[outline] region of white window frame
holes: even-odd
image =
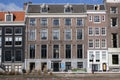
[[[64,39],[67,40],[72,40],[72,33],[72,29],[66,29],[64,31]],[[71,33],[70,35],[71,39],[67,39],[66,36],[66,31],[69,30]]]
[[[72,22],[72,18],[68,18],[70,17],[64,19],[64,25],[67,26],[72,26]],[[66,25],[66,19],[70,19],[70,23],[71,23],[70,25]]]
[[[60,30],[58,29],[53,29],[52,32],[52,39],[55,40],[60,40]],[[54,32],[57,32],[58,34],[58,39],[54,39]]]
[[[88,47],[90,48],[94,48],[94,39],[89,39],[88,42]],[[92,40],[93,47],[90,47],[89,42],[90,44],[90,40]]]
[[[76,29],[76,40],[83,40],[84,33],[83,29]],[[77,38],[78,30],[81,30],[82,34],[82,38],[80,39]]]
[[[100,29],[101,28],[98,27],[94,28],[95,32],[95,36],[99,36],[100,34]],[[96,29],[98,29],[99,34],[96,34]]]
[[[55,59],[59,59],[60,57],[60,44],[53,44],[52,49],[52,58]],[[58,45],[59,46],[58,50],[59,48],[58,54],[59,52],[59,57],[58,58],[54,58],[54,52],[53,54],[54,50],[54,45]]]
[[[101,34],[102,36],[106,36],[107,31],[106,33],[106,27],[102,27],[101,30]],[[103,29],[105,29],[105,34],[103,34]]]
[[[54,18],[52,21],[52,25],[55,27],[59,27],[60,25],[60,19],[58,18]],[[59,25],[54,25],[54,20],[59,20]]]
[[[91,27],[89,27],[88,30],[88,34],[89,36],[93,36],[94,34],[94,28]],[[90,30],[90,28],[92,29],[92,34],[89,34]]]
[[[44,41],[48,40],[48,29],[41,29],[40,32],[40,40]],[[46,39],[42,39],[42,32],[44,32],[46,33]],[[43,30],[44,30],[45,31],[43,31]]]
[[[40,21],[40,26],[45,27],[49,26],[48,25],[48,18],[41,18]],[[43,25],[42,22],[43,19],[46,20],[46,25]]]
[[[101,16],[95,15],[94,18],[94,23],[101,23]],[[95,17],[99,17],[99,22],[97,22],[95,21]]]
[[[92,20],[93,16],[91,14],[89,17],[89,22],[92,22],[93,18]]]
[[[5,14],[5,20],[7,23],[7,18],[6,20],[8,14],[9,15],[11,16],[11,21],[13,21],[13,14],[12,13],[9,13]],[[8,22],[10,22],[9,20]]]
[[[102,39],[101,42],[101,48],[106,48],[107,47],[107,43],[106,39]],[[105,40],[105,44],[104,42],[105,47],[103,47],[103,40]]]
[[[31,41],[35,41],[36,39],[36,29],[32,29],[28,30],[29,32],[28,36],[29,36],[28,40]],[[35,38],[33,39],[30,38],[31,34],[30,36],[31,32],[33,33],[34,31],[35,35]]]
[[[84,26],[84,19],[82,18],[76,18],[76,23],[77,27],[80,26]],[[78,25],[77,22],[78,20],[82,20],[82,25]]]
[[[95,39],[95,48],[100,48],[100,39]]]
[[[30,18],[29,21],[29,25],[32,26],[36,26],[36,19],[34,18]],[[32,22],[31,24],[31,19],[35,19],[34,25]]]
[[[15,40],[14,45],[17,46],[22,46],[22,36],[15,36]],[[21,45],[15,45],[16,40],[17,41],[21,41]]]
[[[65,44],[64,47],[64,58],[67,59],[72,59],[73,55],[72,57],[72,44]],[[66,45],[71,45],[71,58],[66,58]]]
[[[118,27],[118,19],[117,17],[112,17],[111,20],[111,27]],[[112,26],[112,19],[115,18],[117,19],[116,21],[116,25],[114,26]]]

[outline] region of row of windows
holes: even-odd
[[[43,26],[48,26],[48,19],[46,18],[41,18],[40,21],[40,25]],[[72,26],[72,19],[70,18],[65,18],[64,23],[64,25],[68,26]],[[79,26],[83,26],[84,24],[84,19],[80,18],[77,18],[76,21],[76,25]],[[52,25],[55,26],[60,26],[60,19],[58,18],[56,18],[52,20]],[[36,20],[35,18],[30,18],[30,22],[29,23],[31,26],[35,26],[37,21]]]
[[[97,36],[102,35],[102,36],[106,36],[106,32],[107,34],[106,29],[107,28],[101,28],[95,27],[97,28],[89,27],[88,31],[88,35],[91,36],[95,36],[93,35]]]
[[[60,58],[60,45],[56,45],[58,44],[52,46],[53,48],[52,53],[52,57],[55,59]],[[65,47],[65,56],[64,54],[65,58],[72,58],[72,45],[70,44],[66,44]],[[44,58],[42,59],[47,58],[48,54],[48,49],[47,45],[41,45],[40,52],[41,58]],[[35,53],[36,49],[35,51],[36,47],[35,44],[31,44],[29,47],[29,57],[34,59],[35,57],[35,55],[36,51]],[[77,58],[83,58],[83,45],[79,44],[77,46],[76,44],[77,50],[76,49],[77,53],[76,51]],[[74,54],[75,54],[75,53],[74,52]]]
[[[55,40],[60,40],[60,30],[59,29],[55,29],[53,30],[52,31],[52,39]],[[71,29],[67,29],[65,30],[64,31],[64,36],[65,40],[72,40],[72,30]],[[48,38],[48,29],[42,29],[40,32],[40,39],[43,40],[47,40]],[[32,41],[36,40],[36,30],[34,29],[30,30],[29,29],[28,37],[29,35],[29,40]],[[83,39],[83,34],[84,34],[82,29],[77,29],[76,32],[76,39],[79,40]]]
[[[106,39],[89,39],[88,44],[89,48],[106,48],[107,47],[107,43],[106,45],[107,42]]]
[[[11,61],[10,62],[18,61],[22,61],[22,55],[23,57],[22,50],[20,49],[16,49],[14,53],[14,57],[13,54],[12,50],[5,50],[4,55],[4,61],[9,61],[7,62]]]
[[[11,37],[5,37],[5,46],[8,47],[6,46],[11,47],[13,46],[13,38]],[[18,36],[14,38],[14,45],[17,46],[22,46],[22,37],[20,36]],[[0,46],[2,46],[2,37],[0,37]]]
[[[12,35],[13,33],[13,28],[9,27],[6,27],[5,30],[5,35]],[[17,35],[22,35],[22,28],[21,27],[17,27],[15,28],[14,29],[14,34]],[[0,28],[0,35],[2,35],[2,28]]]
[[[89,62],[100,62],[100,59],[102,61],[106,61],[107,59],[107,52],[105,51],[89,51],[89,60],[88,58]]]
[[[89,22],[93,22],[92,21],[95,23],[105,22],[105,15],[102,16],[98,15],[100,16],[95,15],[97,16],[89,16]]]

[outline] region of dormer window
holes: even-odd
[[[48,5],[42,4],[41,7],[41,12],[43,13],[47,13],[48,11]]]
[[[95,5],[94,8],[94,10],[100,10],[100,6],[99,5]]]
[[[13,21],[13,14],[9,13],[8,13],[6,14],[5,15],[5,20],[8,21]]]
[[[72,5],[68,4],[67,3],[64,7],[64,12],[67,13],[72,12]]]

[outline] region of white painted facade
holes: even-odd
[[[87,63],[88,63],[87,67],[87,71],[90,72],[92,71],[92,65],[93,63],[96,67],[96,70],[99,71],[103,71],[103,63],[107,64],[106,65],[106,71],[109,70],[108,67],[108,51],[106,50],[88,50],[87,53],[88,57],[87,60],[88,58]],[[90,61],[92,57],[93,61],[94,62]],[[97,55],[95,54],[99,54],[99,56]],[[91,56],[94,55],[94,57]],[[99,59],[99,61],[96,60]]]

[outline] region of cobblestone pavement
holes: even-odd
[[[52,76],[48,75],[50,76],[39,75],[35,76],[37,75],[33,75],[25,76],[27,75],[17,76],[18,75],[12,76],[2,76],[1,74],[0,79],[1,80],[120,80],[120,73],[116,74],[53,74]]]

